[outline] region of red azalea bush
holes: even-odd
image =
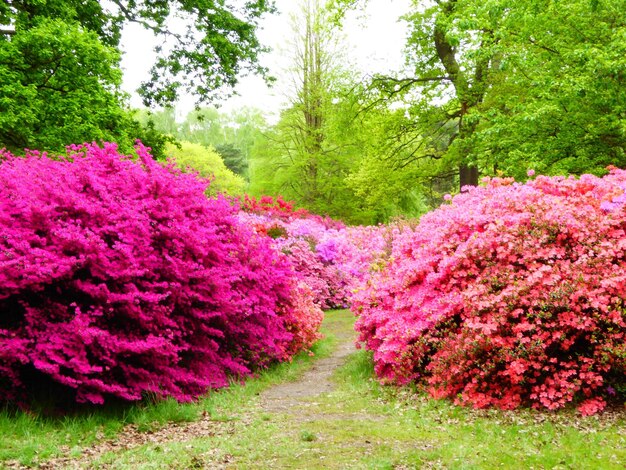
[[[309,349],[316,341],[322,338],[319,330],[324,317],[324,313],[315,301],[312,291],[303,281],[295,281],[292,298],[290,303],[284,311],[286,319],[287,331],[292,334],[292,338],[286,349],[286,354],[288,358],[300,351]]]
[[[238,221],[233,205],[223,198],[208,200],[204,195],[207,182],[168,166],[158,165],[141,145],[137,150],[139,160],[120,156],[112,143],[101,148],[93,144],[73,148],[65,159],[55,159],[33,152],[21,159],[3,152],[0,173],[0,401],[13,400],[32,383],[50,380],[74,392],[76,401],[101,403],[109,396],[138,401],[146,392],[188,401],[210,388],[226,386],[231,375],[245,375],[271,361],[287,359],[300,348],[309,346],[316,334],[318,310],[310,309],[314,317],[304,320],[308,307],[304,294],[294,287],[294,274],[286,257],[272,248],[270,238],[259,236]]]
[[[388,266],[370,280],[367,288],[360,292],[354,306],[360,338],[374,353],[376,372],[384,380],[399,383],[414,381],[425,384],[433,396],[455,398],[455,402],[480,408],[491,406],[510,409],[523,405],[553,410],[575,401],[584,415],[602,410],[608,399],[622,399],[626,393],[626,215],[625,206],[626,172],[614,169],[604,179],[584,174],[581,178],[541,177],[522,185],[509,179],[495,179],[455,197],[450,204],[424,216],[416,229],[397,236]]]
[[[333,219],[328,216],[322,216],[310,213],[308,210],[301,208],[296,209],[294,201],[285,201],[281,196],[273,197],[268,195],[264,195],[257,199],[253,196],[245,195],[242,200],[240,197],[238,200],[241,210],[246,213],[264,216],[270,219],[283,222],[288,222],[300,219],[304,219],[310,221],[327,229],[333,228],[338,229],[345,227],[343,222]]]
[[[289,220],[293,218],[307,217],[312,215],[304,209],[295,209],[295,203],[292,201],[285,201],[281,196],[275,197],[264,195],[257,199],[253,196],[245,195],[240,201],[241,209],[245,212],[260,215],[266,215],[279,220]]]

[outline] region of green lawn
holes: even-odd
[[[213,394],[195,405],[179,405],[171,402],[131,407],[125,410],[91,412],[61,419],[45,419],[31,415],[3,413],[0,417],[0,460],[17,459],[26,465],[68,452],[78,455],[83,448],[101,439],[113,437],[125,423],[136,423],[141,431],[152,432],[170,421],[196,420],[205,411],[215,421],[216,432],[211,436],[178,441],[151,443],[126,450],[104,453],[93,463],[94,467],[106,464],[114,468],[150,468],[167,465],[173,468],[349,468],[495,468],[622,469],[626,460],[626,425],[623,414],[582,418],[573,411],[550,414],[531,412],[474,411],[424,397],[409,390],[382,386],[374,379],[369,353],[358,350],[335,375],[336,389],[306,402],[294,413],[272,414],[262,411],[258,405],[260,391],[272,385],[299,377],[315,360],[306,355],[299,356],[293,363],[279,366],[246,384]],[[329,312],[324,326],[325,332],[346,332],[353,320],[348,312]],[[316,347],[317,358],[329,355],[336,341],[331,335]]]

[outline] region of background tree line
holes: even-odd
[[[244,64],[256,72],[265,73],[256,60],[263,47],[257,42],[254,29],[260,14],[273,10],[269,2],[248,2],[246,10],[237,11],[218,2],[115,2],[116,12],[107,12],[99,2],[12,1],[0,7],[0,145],[16,150],[27,146],[54,149],[73,141],[105,139],[131,143],[138,136],[161,150],[168,138],[213,148],[236,179],[236,190],[259,194],[280,194],[306,208],[357,223],[381,222],[398,215],[417,216],[440,202],[442,194],[479,181],[480,176],[503,175],[524,179],[528,169],[547,174],[603,173],[607,165],[626,166],[626,0],[454,0],[414,1],[403,18],[411,30],[403,46],[407,67],[394,74],[366,76],[356,71],[342,47],[341,25],[347,10],[364,8],[367,0],[303,0],[294,24],[289,87],[282,84],[291,99],[276,123],[268,123],[261,110],[247,109],[226,113],[205,106],[178,120],[172,108],[181,89],[193,88],[201,105],[233,85]],[[191,18],[189,33],[175,38],[179,45],[158,59],[151,80],[142,87],[145,104],[154,110],[131,113],[120,90],[119,35],[124,22],[139,21],[159,35],[169,36],[167,18],[183,11]],[[196,165],[211,173],[200,150],[195,147]]]
[[[329,171],[324,180],[330,187],[313,203],[305,197],[298,198],[310,206],[356,220],[380,221],[397,214],[415,215],[438,203],[443,193],[460,186],[477,184],[480,176],[503,175],[525,179],[528,168],[545,174],[603,173],[608,165],[626,165],[626,54],[626,2],[622,0],[531,0],[523,2],[508,0],[439,0],[430,2],[416,1],[404,17],[411,30],[404,47],[408,67],[402,73],[361,79],[348,71],[325,66],[326,82],[319,81],[327,100],[320,102],[322,149],[316,158],[316,172]],[[279,189],[295,185],[312,184],[313,178],[302,178],[302,169],[312,167],[278,149],[288,140],[286,126],[290,116],[286,111],[277,130],[283,137],[274,136],[274,150],[262,165]],[[364,7],[365,1],[337,0],[322,7],[318,2],[308,1],[307,16],[313,13],[320,36],[335,34],[334,26],[340,24],[346,9]],[[308,102],[303,97],[288,112],[293,113]],[[282,182],[287,169],[301,173]],[[341,200],[340,210],[332,207],[332,201]],[[308,67],[303,62],[300,69],[304,78]],[[303,153],[309,159],[317,154],[311,150]],[[308,94],[304,81],[300,93]],[[300,123],[308,124],[304,114]]]

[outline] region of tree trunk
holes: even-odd
[[[473,71],[464,69],[460,64],[457,55],[461,49],[455,44],[451,42],[448,33],[452,23],[448,19],[457,7],[457,0],[448,0],[444,2],[438,2],[441,6],[441,10],[435,20],[433,38],[436,52],[439,59],[454,87],[456,96],[460,104],[458,127],[458,139],[463,147],[460,152],[461,162],[459,166],[460,189],[468,185],[477,186],[479,174],[477,166],[468,163],[471,150],[467,143],[475,132],[478,122],[466,123],[464,117],[473,109],[482,104],[488,85],[488,73],[493,57],[488,54],[478,55]],[[480,44],[480,52],[493,38],[493,32],[486,30],[482,30],[483,40]]]
[[[475,166],[470,166],[466,164],[461,164],[459,167],[460,185],[460,189],[467,185],[474,186],[478,186],[478,168]]]

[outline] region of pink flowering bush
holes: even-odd
[[[315,303],[323,309],[342,308],[347,307],[347,293],[348,279],[333,263],[324,262],[312,248],[309,241],[299,238],[277,239],[276,246],[287,255],[300,280],[311,290]]]
[[[342,236],[336,238],[337,251],[335,262],[338,268],[348,276],[350,280],[348,301],[351,301],[355,291],[361,290],[373,271],[377,271],[386,264],[391,253],[391,246],[393,239],[399,236],[405,228],[395,222],[387,225],[371,226],[358,226],[348,227],[343,231]]]
[[[310,349],[312,345],[322,337],[319,331],[324,315],[319,305],[315,303],[313,293],[306,283],[299,281],[294,281],[293,292],[290,304],[284,309],[284,314],[286,318],[287,331],[293,335],[285,350],[286,358],[290,358],[298,352]]]
[[[253,227],[257,233],[266,235],[274,239],[274,245],[288,256],[295,271],[301,280],[310,288],[316,303],[324,309],[343,308],[348,306],[354,291],[358,289],[367,277],[372,266],[380,259],[388,256],[390,234],[398,230],[395,226],[391,228],[383,226],[375,227],[346,227],[341,223],[317,216],[313,216],[294,210],[292,205],[282,202],[281,207],[288,207],[290,216],[283,209],[277,217],[272,210],[263,213],[258,207],[252,211],[244,206],[245,211],[240,212],[239,217],[242,222]]]
[[[473,188],[453,198],[450,203],[423,217],[417,229],[398,235],[387,267],[371,277],[365,289],[359,292],[352,308],[358,314],[357,327],[362,342],[373,352],[376,372],[385,381],[402,384],[414,380],[424,385],[434,397],[452,397],[455,402],[480,408],[493,406],[510,410],[524,405],[553,410],[576,402],[582,414],[593,414],[603,409],[609,400],[623,400],[626,393],[626,196],[626,171],[613,169],[605,178],[586,175],[579,178],[541,177],[522,185],[510,179],[487,180],[485,187]]]
[[[321,315],[298,285],[286,256],[273,249],[270,238],[259,236],[236,218],[236,210],[225,198],[207,199],[204,194],[208,182],[154,162],[144,147],[137,147],[138,159],[120,156],[114,144],[74,146],[65,158],[52,158],[33,152],[20,159],[3,152],[0,171],[0,401],[15,400],[33,384],[47,380],[61,385],[80,402],[102,403],[108,396],[137,401],[147,393],[187,401],[211,388],[226,386],[230,376],[244,376],[272,361],[284,360],[316,339]]]

